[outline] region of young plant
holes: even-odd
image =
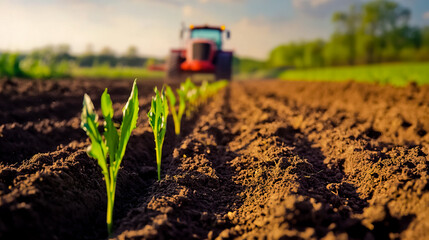
[[[197,108],[197,103],[199,95],[199,88],[188,78],[184,84],[183,85],[184,89],[186,90],[185,93],[187,106],[186,109],[186,114],[188,118],[190,117],[192,112]]]
[[[176,136],[180,134],[181,124],[181,120],[186,107],[186,96],[185,89],[182,89],[182,85],[181,88],[176,90],[178,94],[179,98],[179,102],[178,111],[176,111],[176,97],[170,86],[166,86],[166,94],[170,106],[170,110],[173,118],[175,129]]]
[[[208,82],[207,81],[203,81],[200,87],[199,88],[200,96],[199,96],[200,98],[198,102],[198,105],[206,103],[207,100],[209,96],[208,95],[208,90],[210,86]]]
[[[228,81],[224,80],[220,81],[217,81],[209,84],[207,87],[206,93],[208,97],[212,97],[213,96],[220,90],[228,85]]]
[[[155,142],[156,158],[157,166],[158,180],[161,179],[160,175],[161,167],[162,149],[164,141],[165,133],[166,133],[168,110],[168,104],[165,96],[164,89],[161,89],[161,94],[155,86],[154,92],[155,90],[155,95],[152,99],[151,104],[151,108],[148,113],[149,123],[153,130]]]
[[[114,113],[110,96],[107,92],[107,87],[101,96],[101,102],[102,114],[104,118],[104,132],[102,137],[98,129],[98,115],[95,113],[93,104],[90,98],[87,94],[84,95],[83,106],[81,117],[81,127],[87,134],[91,140],[91,144],[87,150],[89,156],[96,159],[102,170],[106,186],[107,196],[107,212],[106,219],[108,234],[112,233],[113,208],[114,204],[117,175],[120,167],[121,162],[125,153],[126,147],[132,131],[136,126],[139,108],[138,97],[138,90],[136,84],[135,80],[127,103],[123,109],[123,119],[119,131],[114,125],[112,118]]]

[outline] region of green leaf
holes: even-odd
[[[183,90],[179,89],[177,89],[177,92],[179,96],[179,105],[178,114],[178,118],[181,119],[184,112],[185,112],[186,106],[186,94]]]
[[[106,88],[103,93],[101,100],[102,113],[105,120],[104,124],[105,130],[103,139],[98,130],[98,116],[94,111],[94,107],[90,98],[86,93],[84,97],[81,119],[81,126],[89,136],[92,144],[87,149],[88,155],[96,159],[102,170],[106,184],[107,198],[107,208],[106,221],[109,235],[112,231],[113,211],[117,176],[120,164],[124,155],[126,147],[132,131],[136,126],[139,106],[138,97],[138,90],[136,85],[136,81],[134,81],[133,87],[128,101],[123,109],[123,119],[119,133],[112,120],[114,113],[112,102]],[[109,156],[110,164],[107,164],[107,156]]]
[[[112,102],[110,96],[107,91],[108,91],[107,88],[106,88],[102,95],[101,99],[101,103],[102,113],[104,117],[108,116],[111,118],[113,117],[114,113],[112,105]]]
[[[104,135],[108,149],[110,166],[113,166],[117,156],[116,155],[119,140],[119,136],[116,128],[113,123],[112,119],[114,112],[112,105],[112,102],[110,96],[107,91],[107,89],[106,88],[102,95],[101,100],[102,113],[105,120],[104,126],[105,128]]]
[[[170,87],[168,85],[166,88],[166,92],[168,100],[170,107],[171,114],[173,118],[175,130],[176,135],[178,135],[180,134],[181,116],[182,115],[178,116],[178,114],[176,110],[176,98],[174,93]],[[179,107],[179,115],[180,113],[180,106],[181,102],[180,102]],[[184,100],[180,99],[180,101],[182,101]]]
[[[137,121],[139,108],[138,93],[138,89],[136,83],[136,79],[133,84],[132,90],[129,98],[126,104],[123,109],[123,118],[120,129],[120,136],[118,145],[118,149],[116,155],[115,172],[117,172],[120,164],[125,153],[126,146],[130,137],[132,130],[136,128]]]
[[[161,113],[162,105],[162,94],[161,96],[156,88],[155,89],[156,94],[155,107],[155,126],[158,131],[156,136],[159,141],[159,131],[161,131],[162,127],[162,122],[161,118],[162,112]]]
[[[162,104],[161,107],[162,107],[161,112],[161,133],[160,137],[161,147],[164,141],[166,130],[167,121],[167,117],[169,113],[169,110],[167,100],[166,102],[164,91],[162,91],[161,96],[162,100],[163,99],[161,103]]]
[[[155,90],[155,95],[152,99],[151,103],[151,107],[148,113],[149,123],[153,130],[155,141],[156,158],[157,164],[158,179],[160,180],[160,171],[162,151],[162,147],[164,140],[167,125],[166,127],[168,112],[168,102],[165,96],[164,88],[160,93],[155,86],[154,92]]]
[[[200,87],[200,91],[204,96],[204,94],[207,90],[209,86],[209,85],[207,81],[203,81],[203,82]]]
[[[95,113],[93,104],[90,98],[86,93],[84,96],[82,113],[81,116],[81,128],[87,132],[88,136],[96,136],[97,132],[99,134],[97,127],[98,127],[98,117]]]
[[[151,126],[155,133],[156,128],[157,130],[156,122],[157,116],[156,118],[157,106],[157,99],[160,98],[159,95],[159,93],[156,87],[155,86],[154,92],[155,90],[155,96],[152,97],[151,103],[151,107],[147,115],[148,115],[148,118],[150,126]]]
[[[169,102],[170,100],[170,105],[175,106],[176,104],[176,99],[175,95],[170,86],[167,86],[166,89],[166,94],[168,98]]]
[[[89,96],[85,93],[84,98],[82,111],[81,118],[81,127],[87,134],[90,137],[91,143],[87,150],[88,155],[89,155],[97,160],[99,165],[102,169],[103,173],[107,173],[107,164],[106,160],[107,156],[107,146],[103,143],[102,138],[98,130],[98,116],[94,111],[94,107],[92,102]]]
[[[101,167],[102,171],[103,174],[106,175],[108,174],[108,169],[106,157],[107,149],[105,144],[103,143],[105,142],[100,142],[96,141],[93,137],[90,136],[91,141],[91,145],[87,148],[87,152],[89,156],[97,160],[98,165]]]
[[[189,79],[191,78],[187,78],[187,79],[183,86],[184,86],[185,89],[189,91],[189,90],[194,88],[196,87],[194,83]]]

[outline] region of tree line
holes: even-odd
[[[298,68],[332,66],[364,64],[369,64],[387,62],[410,61],[425,61],[429,60],[429,27],[416,27],[410,26],[409,22],[411,15],[411,11],[407,8],[402,6],[396,2],[389,0],[374,0],[361,5],[352,5],[347,11],[334,13],[332,17],[332,21],[335,26],[335,31],[328,40],[323,40],[319,39],[311,41],[299,42],[294,42],[278,46],[270,52],[267,62],[267,66],[276,68],[289,67],[293,66]]]
[[[36,49],[21,57],[35,61],[41,61],[47,63],[59,63],[63,61],[71,61],[80,67],[92,67],[98,65],[108,65],[111,67],[119,66],[138,67],[144,67],[147,63],[147,61],[152,61],[151,59],[139,56],[138,53],[137,47],[131,46],[127,49],[125,53],[121,55],[117,55],[111,48],[107,47],[102,48],[98,53],[93,50],[91,45],[88,45],[83,54],[77,55],[72,55],[70,52],[70,48],[67,44],[63,44],[56,46],[48,46]]]
[[[6,52],[0,53],[0,77],[49,78],[67,77],[71,75],[71,66],[86,67],[93,67],[102,66],[115,67],[119,66],[124,67],[146,67],[153,64],[161,62],[163,60],[152,58],[142,57],[138,55],[138,49],[134,46],[130,46],[124,54],[120,55],[115,54],[113,50],[108,47],[104,47],[97,53],[93,51],[90,45],[83,54],[77,55],[71,54],[69,45],[64,44],[58,45],[51,45],[35,49],[28,53],[10,53]]]

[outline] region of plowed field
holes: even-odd
[[[161,181],[156,181],[156,168],[153,135],[146,118],[154,85],[162,86],[162,81],[148,80],[139,82],[140,118],[131,138],[118,178],[114,216],[114,238],[121,239],[429,239],[429,87],[412,85],[403,88],[353,83],[325,83],[265,81],[233,82],[205,105],[193,116],[182,122],[182,136],[174,136],[172,120],[168,124],[163,156]],[[95,160],[88,157],[85,150],[90,143],[80,125],[80,115],[84,93],[88,93],[94,101],[96,109],[100,109],[100,97],[104,88],[108,86],[114,105],[116,122],[121,122],[121,110],[127,99],[132,85],[132,81],[101,81],[76,79],[57,81],[0,81],[0,239],[102,239],[107,237],[105,224],[106,204],[106,192],[100,169]]]

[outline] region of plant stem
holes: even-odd
[[[179,134],[180,136],[181,126],[181,121],[178,121],[177,127],[175,128],[176,132],[177,137]]]
[[[175,130],[175,134],[178,135],[180,134],[180,123],[176,110],[175,106],[171,103],[171,100],[170,102],[171,116],[172,114]]]
[[[159,142],[157,137],[155,134],[155,145],[156,155],[157,167],[158,181],[162,180],[161,179],[160,173],[161,171],[161,158]]]
[[[113,216],[113,203],[110,192],[109,194],[108,192],[107,214],[106,219],[108,234],[109,237],[111,235],[113,226],[112,222]]]
[[[107,198],[107,212],[106,219],[108,235],[109,236],[111,235],[113,226],[112,222],[113,216],[113,201],[112,196],[114,193],[112,194],[110,187],[111,185],[110,180],[108,175],[107,174],[103,177],[105,177],[106,186]]]
[[[174,123],[175,129],[176,136],[177,135],[181,134],[180,133],[180,122],[177,115],[175,111],[173,112],[172,110],[172,115]]]

